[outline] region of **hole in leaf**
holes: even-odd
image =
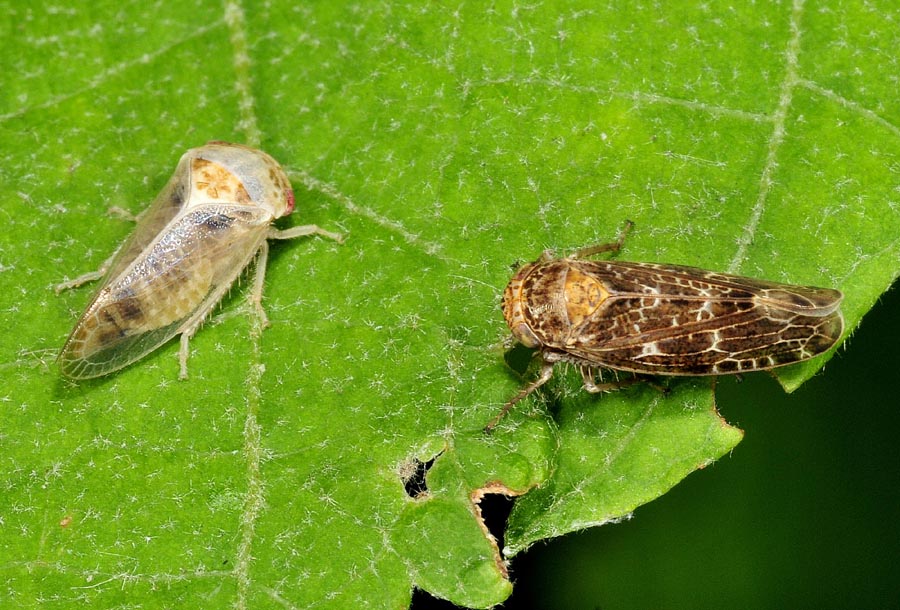
[[[480,499],[478,503],[482,520],[484,525],[490,534],[496,541],[499,550],[504,548],[504,535],[508,518],[512,509],[514,498],[503,493],[485,493]]]
[[[436,457],[424,462],[415,457],[401,464],[399,471],[400,476],[407,494],[413,498],[419,498],[428,493],[426,481],[426,477],[428,470],[432,467],[437,456]]]
[[[410,610],[460,610],[460,608],[449,601],[434,597],[426,591],[416,588],[413,592],[412,601],[410,606]]]

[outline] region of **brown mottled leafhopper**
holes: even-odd
[[[839,290],[783,284],[676,265],[584,260],[589,255],[620,250],[630,221],[617,242],[586,248],[564,258],[556,258],[548,250],[538,260],[519,269],[506,288],[502,300],[503,315],[515,338],[525,346],[538,349],[543,362],[540,376],[509,401],[486,429],[491,430],[514,404],[550,380],[556,362],[571,362],[580,368],[587,392],[607,391],[611,384],[596,384],[596,377],[602,368],[639,374],[685,376],[720,375],[767,369],[807,360],[830,349],[842,335],[844,324],[839,308],[843,295]]]
[[[312,225],[298,226],[283,231],[273,228],[270,223],[294,210],[294,194],[282,167],[266,153],[241,145],[215,141],[187,151],[177,165],[174,175],[141,217],[132,235],[100,270],[57,286],[57,292],[103,277],[102,285],[73,329],[58,358],[61,374],[76,379],[98,377],[125,367],[180,334],[180,377],[186,378],[190,338],[251,260],[257,255],[257,270],[252,299],[265,325],[261,296],[269,239],[283,239],[316,234],[340,241],[341,237]]]

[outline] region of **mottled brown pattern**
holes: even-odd
[[[794,286],[674,265],[586,260],[574,257],[556,259],[547,256],[521,268],[507,287],[503,301],[504,316],[515,337],[525,345],[539,349],[546,363],[566,361],[590,368],[607,368],[646,374],[677,375],[713,375],[771,368],[806,360],[826,351],[836,343],[843,331],[843,318],[838,308],[843,296],[838,290],[805,286]],[[546,373],[524,393],[528,393],[549,378]]]

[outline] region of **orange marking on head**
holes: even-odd
[[[235,203],[244,204],[251,203],[251,199],[242,182],[235,174],[219,164],[203,159],[193,159],[191,167],[195,191],[199,194],[214,200],[222,199],[227,203]]]

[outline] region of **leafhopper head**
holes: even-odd
[[[197,196],[194,200],[209,203],[218,200],[232,204],[242,204],[262,210],[273,218],[279,218],[294,212],[295,198],[288,177],[278,162],[265,152],[242,145],[218,141],[212,141],[201,147],[188,150],[183,156],[179,164],[189,164],[192,188]]]
[[[532,263],[522,267],[511,280],[505,289],[502,300],[502,309],[504,317],[515,339],[527,347],[532,348],[540,347],[542,343],[532,331],[525,318],[523,292],[524,288],[523,283],[536,264]]]

